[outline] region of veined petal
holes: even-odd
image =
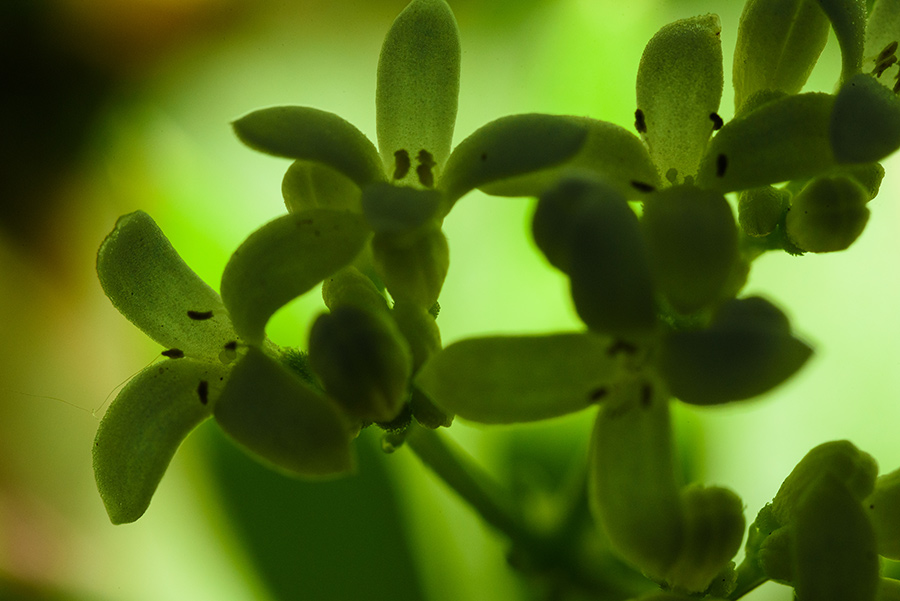
[[[332,113],[308,107],[292,106],[281,106],[257,110],[246,115],[233,122],[234,131],[242,142],[253,149],[276,156],[322,163],[345,175],[361,187],[369,183],[384,180],[384,172],[375,147],[362,132],[345,120]]]
[[[103,242],[98,252],[97,269],[100,282],[106,294],[117,309],[151,338],[168,349],[177,349],[191,356],[215,361],[225,344],[237,338],[220,296],[187,266],[151,217],[142,210],[120,217],[112,233]]]
[[[587,137],[578,152],[558,166],[553,166],[510,178],[492,182],[478,187],[488,194],[500,196],[538,196],[551,187],[568,173],[585,172],[595,175],[615,188],[628,199],[637,199],[661,185],[661,180],[644,143],[630,131],[613,123],[581,117],[562,117],[573,123],[583,125],[587,130]]]
[[[350,446],[350,428],[341,415],[336,405],[307,386],[297,377],[257,348],[250,347],[247,354],[236,366],[214,409],[215,418],[224,431],[250,452],[290,475],[299,476],[329,476],[348,472],[354,467]]]
[[[378,65],[376,105],[378,143],[384,168],[397,182],[430,188],[437,179],[450,152],[456,117],[459,86],[460,58],[459,33],[454,15],[445,0],[413,0],[395,20],[384,41]],[[408,169],[395,169],[406,164]]]
[[[717,115],[723,87],[723,70],[720,34],[721,26],[718,16],[710,15],[680,20],[665,26],[650,40],[642,56],[637,77],[637,109],[643,113],[645,128],[643,136],[648,145],[650,154],[661,174],[667,174],[672,168],[677,172],[675,183],[682,183],[685,177],[695,175],[714,126],[713,115]]]
[[[466,419],[483,423],[498,424],[543,420],[581,410],[603,399],[608,393],[618,374],[616,357],[610,354],[611,339],[583,332],[540,336],[490,337],[463,340],[450,345],[429,359],[416,377],[417,385],[441,407]]]
[[[122,389],[103,418],[96,435],[93,451],[93,465],[98,489],[111,521],[115,524],[134,522],[145,512],[157,487],[175,452],[187,435],[211,414],[211,410],[222,389],[228,369],[220,363],[210,363],[182,358],[169,359],[145,368]]]
[[[584,122],[570,117],[535,114],[524,114],[504,117],[491,122],[477,130],[458,145],[449,158],[438,187],[445,192],[445,215],[457,200],[471,190],[493,182],[526,174],[562,164],[581,150],[587,139],[589,131]]]
[[[745,5],[741,16],[734,57],[733,78],[735,93],[735,112],[741,112],[745,100],[755,93],[764,90],[779,90],[789,94],[797,94],[806,82],[827,40],[829,29],[829,20],[816,0],[750,0]]]
[[[784,181],[812,177],[836,165],[829,135],[831,115],[835,102],[835,96],[821,93],[806,93],[773,100],[726,124],[711,141],[702,162],[695,182],[698,186],[726,192],[757,187]]]
[[[265,326],[272,314],[286,303],[308,291],[326,278],[351,262],[360,252],[371,235],[362,216],[347,212],[315,209],[281,217],[265,225],[252,234],[235,252],[226,266],[222,277],[222,295],[232,317],[235,329],[247,343],[260,344],[265,336]]]

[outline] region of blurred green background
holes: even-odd
[[[173,601],[409,599],[436,601],[533,598],[505,563],[505,544],[405,451],[383,457],[373,432],[360,437],[358,476],[323,484],[296,482],[266,471],[223,439],[215,427],[202,427],[178,452],[146,515],[134,525],[112,527],[94,488],[90,449],[99,418],[120,384],[157,357],[160,349],[117,313],[101,292],[94,273],[94,252],[119,215],[140,208],[152,214],[190,266],[215,287],[230,253],[253,229],[284,212],[279,186],[287,162],[254,153],[238,144],[227,124],[252,108],[282,104],[308,105],[338,113],[374,139],[375,70],[382,36],[407,0],[1,0],[0,5],[0,370],[0,599]],[[798,377],[765,397],[739,406],[675,411],[681,450],[694,478],[731,487],[744,498],[749,522],[807,450],[826,440],[846,438],[873,454],[886,472],[900,466],[900,268],[899,160],[891,159],[867,229],[850,251],[830,256],[765,256],[756,264],[746,291],[767,295],[792,316],[796,330],[816,345],[817,355]],[[722,17],[727,81],[741,2],[722,0],[450,0],[460,25],[464,53],[456,142],[493,118],[522,111],[589,115],[630,127],[633,121],[635,73],[643,46],[659,27],[675,19],[715,11]],[[440,322],[445,342],[487,333],[542,332],[578,327],[562,278],[535,251],[527,233],[533,200],[488,198],[475,192],[458,204],[445,223],[453,264],[443,292]],[[592,414],[587,412],[539,426],[481,429],[457,422],[450,434],[510,486],[552,486],[585,451]],[[321,300],[312,292],[279,312],[268,332],[278,343],[301,345]],[[830,90],[838,74],[836,45],[832,39],[807,89]],[[791,599],[785,587],[766,585],[747,598],[754,601]],[[730,87],[727,82],[721,115],[731,117]],[[544,497],[539,493],[522,499],[539,510]]]

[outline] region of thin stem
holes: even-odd
[[[728,599],[733,601],[739,599],[769,580],[758,567],[754,562],[749,562],[746,557],[736,570],[737,578],[736,586],[733,592],[729,595]]]

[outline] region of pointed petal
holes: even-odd
[[[504,424],[548,419],[584,409],[603,398],[618,374],[616,357],[608,353],[612,340],[585,333],[569,333],[543,336],[492,337],[463,340],[450,345],[428,360],[416,378],[417,384],[441,407],[466,419],[482,423]]]
[[[224,365],[183,358],[167,360],[144,369],[123,388],[104,416],[97,432],[93,450],[93,463],[97,486],[111,520],[115,525],[136,521],[146,510],[156,489],[176,450],[188,434],[211,414],[211,407],[219,396],[227,370]]]
[[[454,15],[445,0],[413,0],[395,20],[384,41],[379,60],[376,99],[377,128],[378,142],[385,171],[394,174],[395,183],[432,187],[427,178],[435,182],[449,156],[456,117],[459,86],[460,56],[459,34]],[[405,152],[406,160],[418,165],[428,175],[420,174],[418,168],[396,171],[398,152]]]
[[[524,114],[504,117],[491,122],[477,130],[456,147],[448,160],[439,188],[446,193],[444,214],[448,212],[459,198],[471,190],[490,183],[559,165],[571,158],[581,149],[587,138],[589,130],[583,122],[576,118],[538,114]]]
[[[256,150],[281,157],[311,161],[326,165],[348,177],[360,187],[372,182],[384,180],[384,173],[375,146],[355,127],[335,114],[308,107],[288,106],[261,109],[250,113],[233,122],[234,131],[242,142]]]
[[[120,312],[154,340],[166,348],[180,350],[190,356],[213,360],[217,358],[224,345],[237,338],[220,296],[196,275],[184,262],[151,217],[141,211],[120,217],[113,231],[103,242],[98,252],[97,265],[98,276],[105,293]]]
[[[721,28],[718,16],[710,15],[680,20],[663,27],[649,42],[642,56],[637,77],[637,109],[643,112],[645,128],[643,135],[653,160],[661,174],[668,174],[671,169],[676,169],[678,183],[695,174],[714,126],[712,115],[717,114],[723,87],[723,68],[720,36]]]
[[[300,379],[262,351],[251,346],[246,355],[236,366],[214,409],[215,418],[224,431],[248,451],[290,475],[299,476],[329,476],[348,472],[354,467],[350,446],[350,430],[335,404],[306,386]]]
[[[324,209],[316,209],[281,217],[267,224],[252,234],[235,252],[224,270],[222,282],[223,299],[232,317],[235,329],[247,343],[259,344],[263,341],[265,326],[272,314],[286,303],[310,290],[326,278],[351,262],[360,252],[368,240],[370,233],[362,217],[355,214]]]

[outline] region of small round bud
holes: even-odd
[[[811,252],[830,252],[844,250],[861,234],[869,217],[869,209],[865,206],[869,199],[868,192],[854,180],[846,176],[816,178],[800,191],[794,199],[786,218],[786,231],[789,238],[798,248]]]
[[[777,226],[781,218],[785,201],[790,198],[789,192],[769,186],[747,189],[740,193],[738,207],[739,222],[742,229],[748,236],[761,237],[771,234]]]

